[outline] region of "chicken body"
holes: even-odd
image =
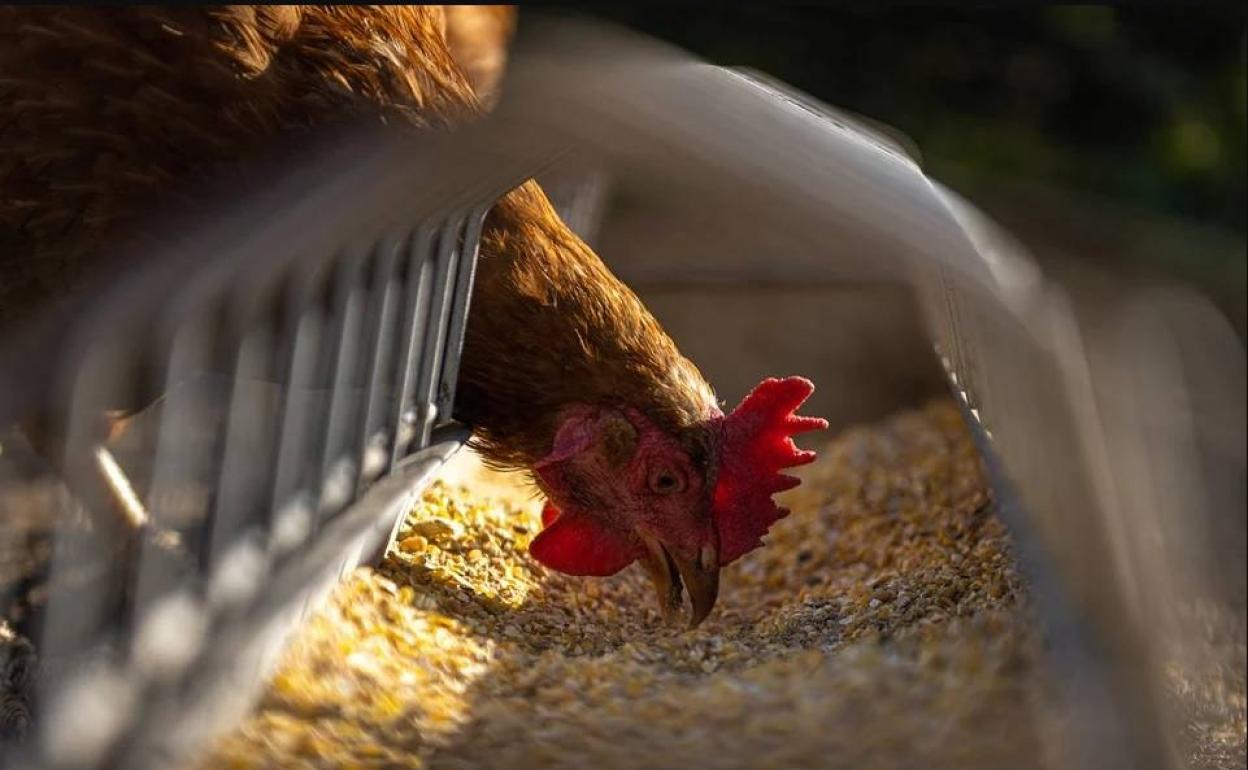
[[[249,184],[248,168],[274,148],[310,131],[365,117],[425,130],[443,130],[479,115],[493,100],[514,18],[510,9],[431,6],[224,6],[220,7],[0,8],[0,331],[89,275],[101,248],[144,244],[151,212],[171,199],[193,206],[208,180]],[[486,219],[459,378],[455,415],[474,428],[474,444],[494,466],[527,470],[563,515],[534,554],[555,568],[582,574],[607,574],[639,558],[651,573],[666,611],[679,602],[682,575],[694,599],[695,623],[714,603],[720,544],[713,500],[725,451],[724,419],[710,387],[639,301],[561,221],[536,183],[528,182],[501,199]]]
[[[212,182],[220,187],[253,185],[248,169],[286,144],[297,144],[301,134],[343,122],[368,118],[442,129],[478,114],[480,100],[446,44],[446,15],[441,6],[390,8],[291,6],[167,7],[0,7],[0,209],[0,324],[8,325],[73,286],[97,264],[103,252],[146,241],[153,213],[179,203],[191,208]]]

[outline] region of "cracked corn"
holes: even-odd
[[[402,527],[396,546],[377,570],[362,570],[342,587],[291,647],[254,714],[198,764],[201,768],[844,767],[1039,767],[1043,756],[1032,677],[1035,646],[1005,530],[996,516],[977,456],[954,405],[943,400],[875,426],[847,430],[823,450],[799,489],[785,495],[793,513],[773,528],[766,545],[725,570],[720,602],[711,617],[694,632],[661,626],[648,582],[637,566],[609,579],[579,579],[551,573],[527,557],[526,547],[540,526],[537,503],[526,490],[491,498],[441,483],[430,490]]]

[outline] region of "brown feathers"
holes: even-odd
[[[508,42],[515,29],[515,11],[511,6],[489,5],[445,5],[447,27],[446,34],[449,51],[468,77],[475,93],[483,104],[490,105],[494,103],[505,66]]]
[[[633,405],[657,423],[674,434],[705,420],[716,407],[714,395],[693,364],[687,361],[633,292],[616,279],[594,253],[560,221],[543,193],[532,181],[510,194],[490,213],[483,241],[473,310],[469,318],[456,411],[479,428],[473,442],[498,465],[526,467],[548,452],[564,406],[575,403]]]
[[[153,207],[174,193],[191,197],[207,177],[245,179],[248,161],[261,157],[285,135],[363,115],[400,117],[417,126],[449,126],[479,112],[479,101],[445,45],[441,6],[379,7],[62,7],[0,7],[0,302],[0,324],[6,324],[80,280],[98,251],[141,237]]]
[[[0,7],[0,328],[81,280],[97,253],[142,239],[155,207],[173,195],[191,203],[206,178],[251,182],[246,167],[293,133],[364,115],[430,129],[451,126],[480,113],[498,85],[515,12],[497,7],[373,6],[75,7]],[[707,417],[716,404],[710,389],[637,299],[559,219],[537,185],[530,182],[501,201],[487,222],[464,355],[457,414],[478,428],[477,443],[495,464],[525,467],[548,450],[561,409],[572,403],[627,403],[645,412],[658,424],[676,432]]]

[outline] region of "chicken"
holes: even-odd
[[[514,17],[510,9],[430,6],[232,6],[139,8],[4,8],[0,13],[0,219],[4,227],[0,324],[73,285],[90,270],[97,244],[143,242],[146,209],[171,195],[193,202],[209,178],[243,185],[248,166],[301,132],[364,116],[441,131],[481,114],[494,97]],[[474,428],[473,445],[493,466],[526,471],[549,501],[530,551],[543,565],[573,575],[605,576],[639,560],[652,579],[664,617],[678,618],[687,588],[695,626],[710,612],[717,598],[719,569],[760,545],[769,526],[786,513],[770,497],[798,482],[780,470],[811,461],[814,453],[797,451],[791,435],[826,427],[824,420],[793,416],[813,387],[802,378],[765,381],[727,416],[709,386],[638,299],[560,219],[536,182],[529,181],[502,198],[487,217],[460,370],[455,416]]]

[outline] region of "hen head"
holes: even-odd
[[[549,500],[542,514],[544,529],[531,544],[530,553],[547,567],[571,575],[606,577],[640,560],[655,585],[661,611],[669,621],[680,615],[683,585],[690,595],[692,627],[707,617],[717,599],[719,569],[763,544],[761,538],[773,523],[789,513],[771,499],[772,494],[797,486],[800,480],[779,471],[813,461],[816,453],[796,448],[792,435],[828,427],[825,420],[793,414],[813,391],[813,384],[801,377],[762,381],[729,416],[717,412],[679,438],[661,429],[642,412],[630,406],[573,405],[564,413],[550,453],[533,467],[538,482]]]

